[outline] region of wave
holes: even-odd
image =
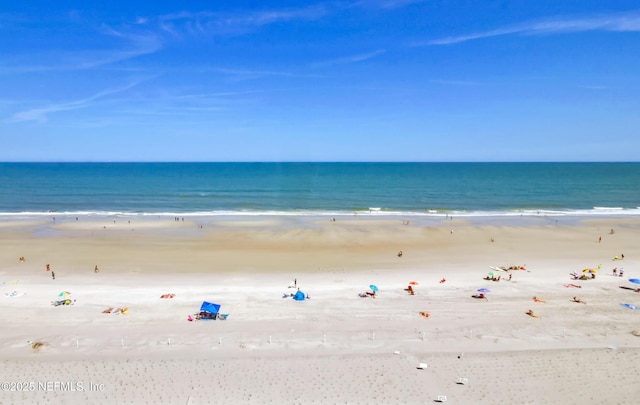
[[[73,211],[34,211],[12,212],[0,212],[0,218],[12,218],[16,219],[33,218],[46,218],[57,217],[64,218],[87,217],[101,218],[105,217],[116,218],[120,217],[135,218],[165,217],[169,218],[180,217],[259,216],[269,217],[278,216],[308,216],[331,217],[360,216],[380,216],[447,217],[512,217],[517,216],[530,217],[551,216],[555,217],[568,216],[640,216],[640,207],[633,208],[611,207],[594,207],[593,209],[555,210],[544,209],[508,210],[469,210],[427,209],[419,211],[384,209],[386,208],[371,208],[351,210],[222,210],[185,212],[179,211],[140,212],[128,211],[89,211],[85,210]]]

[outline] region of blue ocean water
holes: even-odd
[[[482,215],[527,213],[570,214],[640,213],[640,163],[0,163],[0,215],[42,215],[54,212],[71,215],[80,214],[177,214],[181,215],[270,214],[304,215],[308,214],[371,213],[433,215],[448,213],[460,215]]]

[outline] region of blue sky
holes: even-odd
[[[98,5],[60,0],[6,4],[0,14],[0,161],[639,161],[640,153],[640,4],[636,1],[463,1],[447,0],[260,1],[110,2]]]

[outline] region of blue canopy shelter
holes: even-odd
[[[302,301],[305,300],[305,294],[301,291],[298,290],[294,296],[293,299],[298,301]]]
[[[221,305],[204,301],[203,302],[200,309],[200,319],[216,319],[221,306]]]

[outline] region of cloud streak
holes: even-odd
[[[415,4],[423,3],[429,0],[361,0],[352,5],[353,6],[361,7],[365,8],[392,9],[396,9]]]
[[[313,20],[321,18],[328,14],[328,10],[322,5],[315,5],[303,8],[283,10],[265,10],[248,13],[237,14],[206,12],[184,12],[164,15],[157,18],[157,22],[161,31],[175,37],[181,37],[185,35],[209,35],[242,33],[272,24],[297,20]]]
[[[392,9],[399,8],[414,4],[419,3],[425,2],[425,0],[385,0],[380,2],[380,7],[386,9]]]
[[[283,71],[255,70],[225,68],[219,67],[210,70],[231,76],[237,80],[251,80],[266,77],[278,77],[301,78],[318,78],[318,75],[301,74]]]
[[[73,51],[62,51],[50,50],[37,53],[32,53],[16,56],[12,62],[0,66],[0,73],[25,73],[59,71],[74,71],[91,69],[126,61],[141,56],[155,53],[162,48],[162,43],[159,37],[153,33],[139,34],[125,34],[104,26],[101,31],[108,36],[115,37],[125,44],[115,44],[109,49],[96,51],[88,49]],[[42,62],[33,63],[34,59]]]
[[[362,62],[376,57],[387,52],[383,49],[379,49],[371,52],[362,54],[358,54],[326,61],[319,62],[312,64],[312,68],[318,68],[337,65],[341,65]]]
[[[121,87],[109,89],[99,92],[86,98],[65,103],[52,104],[45,107],[37,108],[15,113],[10,122],[46,122],[49,114],[58,112],[82,109],[88,107],[92,102],[103,98],[107,96],[125,91],[137,86],[140,82],[135,82]]]
[[[415,44],[416,46],[439,45],[449,45],[486,38],[509,35],[539,35],[591,31],[630,32],[636,32],[640,31],[640,13],[633,14],[602,16],[588,18],[566,19],[552,19],[528,22],[518,25],[465,35],[448,37]]]

